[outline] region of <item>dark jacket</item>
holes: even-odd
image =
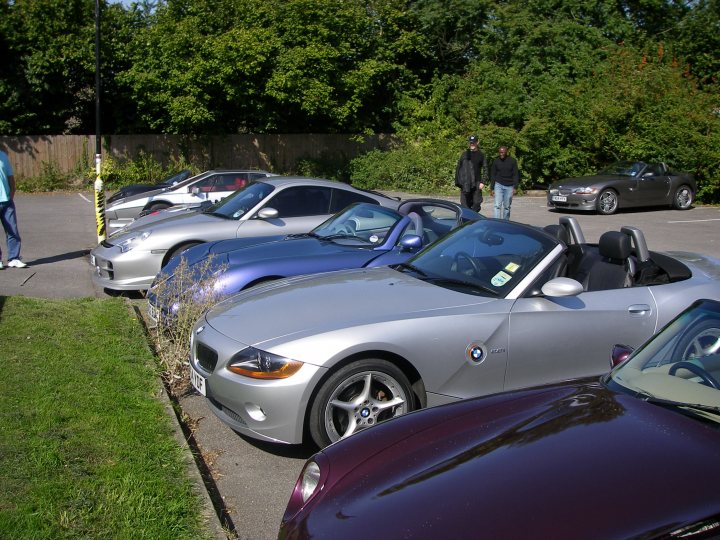
[[[499,156],[493,160],[490,171],[490,179],[492,183],[492,190],[496,182],[507,186],[517,187],[519,182],[519,172],[516,160],[510,156],[506,156],[503,160]]]
[[[484,153],[480,151],[472,151],[468,149],[460,156],[456,166],[455,179],[455,185],[465,192],[473,191],[477,189],[480,183],[485,183],[487,176],[487,163]]]

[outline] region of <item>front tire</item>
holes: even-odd
[[[615,213],[618,208],[618,195],[613,189],[606,189],[601,192],[597,200],[597,212],[602,215],[610,215]]]
[[[678,210],[686,210],[690,208],[694,200],[694,194],[691,188],[686,185],[681,185],[675,192],[673,199],[673,207]]]
[[[171,205],[167,203],[159,202],[160,203],[155,203],[151,204],[148,208],[149,211],[158,211],[166,209],[170,207]]]
[[[318,447],[323,448],[333,442],[388,419],[402,415],[414,410],[416,401],[409,380],[399,368],[388,361],[377,359],[366,359],[351,363],[341,368],[329,377],[322,385],[311,405],[309,420],[309,429],[312,440]]]
[[[182,244],[176,247],[172,251],[171,250],[163,263],[163,266],[174,257],[195,246],[200,244],[202,242],[187,242],[189,243]]]

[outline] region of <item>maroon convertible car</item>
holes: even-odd
[[[719,538],[720,530],[720,301],[703,300],[696,302],[603,378],[578,380],[453,403],[416,412],[385,422],[327,447],[307,462],[292,494],[280,530],[281,539],[454,538]],[[616,359],[623,348],[613,350]]]

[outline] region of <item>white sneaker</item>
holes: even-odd
[[[28,265],[19,259],[14,259],[10,261],[9,261],[7,265],[10,268],[26,268],[29,266]]]

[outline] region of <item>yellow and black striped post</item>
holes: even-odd
[[[105,203],[104,190],[103,182],[101,176],[101,154],[96,154],[95,162],[96,168],[96,178],[94,186],[95,190],[95,199],[96,219],[98,244],[106,239]]]

